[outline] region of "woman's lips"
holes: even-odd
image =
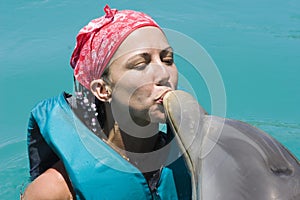
[[[156,99],[155,97],[155,102],[161,104],[163,103],[163,99],[167,92],[171,91],[171,89],[168,89],[166,90],[160,94]]]

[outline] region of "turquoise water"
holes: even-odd
[[[204,47],[216,64],[223,79],[227,98],[227,117],[237,119],[248,122],[266,131],[279,140],[300,159],[300,80],[299,76],[300,70],[300,2],[296,0],[258,0],[251,1],[235,0],[225,0],[197,1],[188,0],[183,3],[166,0],[162,2],[158,1],[143,1],[115,0],[110,2],[111,7],[116,7],[120,9],[134,9],[143,11],[149,14],[163,27],[173,29],[188,35]],[[1,0],[0,5],[0,90],[2,94],[0,100],[0,199],[17,199],[23,183],[26,183],[29,176],[26,146],[26,129],[27,121],[30,110],[39,100],[59,94],[63,90],[72,91],[72,72],[69,66],[69,58],[75,43],[75,37],[79,29],[91,19],[103,14],[102,9],[106,2],[101,1],[39,0],[21,1],[13,0],[5,2]],[[197,79],[192,76],[190,81],[198,91],[197,95],[201,103],[206,109],[210,110],[210,96],[204,86],[198,83]],[[188,69],[184,68],[184,62],[179,61],[181,74],[189,74]]]

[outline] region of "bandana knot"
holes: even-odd
[[[112,10],[107,4],[104,8],[104,12],[106,13],[106,16],[104,17],[109,18],[113,18],[117,10],[116,9]]]

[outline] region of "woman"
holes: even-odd
[[[159,123],[165,123],[165,116],[162,101],[163,97],[168,91],[176,89],[177,85],[178,72],[173,61],[173,53],[164,34],[155,21],[143,13],[130,10],[117,11],[106,6],[104,10],[106,15],[93,20],[78,33],[76,46],[71,59],[71,65],[74,69],[75,85],[75,96],[64,93],[58,97],[45,100],[38,104],[32,111],[28,131],[30,170],[32,181],[22,196],[23,199],[191,199],[191,188],[190,177],[183,159],[170,159],[173,155],[178,153],[175,146],[170,145],[173,135],[170,131],[166,133],[160,132],[158,128]]]

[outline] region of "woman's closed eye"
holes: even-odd
[[[146,67],[146,65],[149,63],[145,60],[141,60],[135,63],[133,68],[140,69]]]
[[[173,65],[174,61],[173,56],[168,56],[164,58],[162,58],[162,62],[166,63],[166,65]]]
[[[131,69],[142,69],[144,68],[150,63],[151,59],[150,55],[146,53],[144,53],[139,55],[138,55],[128,60],[128,68]]]
[[[173,53],[172,48],[169,47],[169,48],[163,50],[160,54],[160,58],[162,62],[166,63],[166,65],[173,65],[174,61]]]

